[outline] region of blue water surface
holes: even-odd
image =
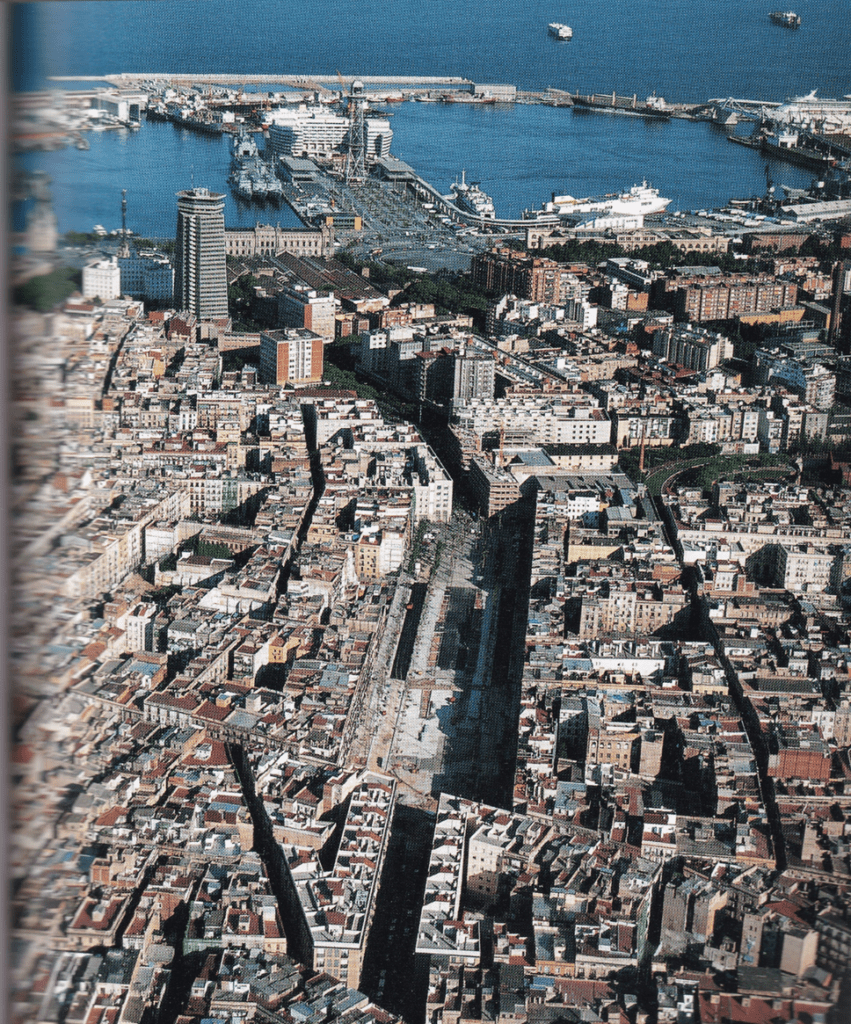
[[[771,24],[765,1],[694,3],[689,0],[588,0],[580,4],[535,0],[522,4],[463,5],[454,0],[362,0],[357,4],[318,0],[300,4],[278,0],[151,0],[99,2],[78,1],[14,5],[12,78],[15,89],[70,88],[80,84],[49,81],[48,76],[96,76],[121,72],[270,74],[455,75],[481,83],[513,83],[523,90],[555,87],[573,92],[612,91],[644,97],[654,91],[672,102],[696,102],[726,96],[779,100],[816,89],[823,97],[851,94],[851,0],[812,0],[796,6],[803,26],[795,32]],[[393,107],[394,152],[444,191],[463,168],[494,197],[498,216],[513,216],[548,199],[553,192],[582,196],[621,189],[646,178],[672,200],[671,209],[697,209],[765,190],[765,157],[727,142],[724,132],[711,125],[585,113],[529,105],[482,107],[407,103]],[[89,134],[91,150],[27,155],[25,165],[49,172],[61,231],[119,226],[121,188],[128,188],[128,225],[142,234],[173,234],[177,191],[198,183],[227,193],[226,222],[232,227],[260,220],[296,223],[291,211],[238,206],[227,190],[228,142],[160,124],[144,124],[140,132]],[[771,165],[774,181],[800,186],[810,181],[810,172],[784,164]],[[546,34],[549,21],[568,22],[574,29],[573,41],[561,44]]]

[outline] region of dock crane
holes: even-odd
[[[333,94],[333,91],[320,83],[312,79],[304,78],[301,81],[306,87],[324,95],[329,95]]]
[[[336,71],[336,75],[340,85],[340,97],[341,101],[345,98],[346,88],[344,80],[338,68]]]

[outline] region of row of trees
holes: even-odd
[[[616,243],[604,243],[592,241],[569,240],[563,243],[547,247],[542,254],[558,262],[582,262],[595,265],[614,257],[628,257],[647,261],[651,270],[664,270],[698,263],[703,266],[719,267],[722,271],[753,271],[756,267],[756,260],[737,260],[735,252],[685,252],[670,242],[663,242],[635,249],[628,249]]]
[[[98,245],[106,241],[114,242],[118,240],[118,235],[104,236],[94,232],[82,232],[70,230],[63,234],[62,239],[68,246]],[[155,239],[130,236],[130,240],[137,249],[156,249],[169,255],[173,254],[175,247],[175,239]]]
[[[394,263],[360,259],[352,253],[342,252],[336,256],[345,265],[359,273],[365,268],[368,272],[370,282],[385,292],[398,290],[391,301],[391,306],[396,307],[407,303],[434,304],[437,315],[462,314],[473,316],[476,328],[483,329],[488,300],[486,294],[473,287],[469,274],[442,269],[432,273],[413,274],[408,268]]]

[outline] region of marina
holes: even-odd
[[[844,31],[816,11],[807,13],[807,32],[839,31],[822,75],[810,66],[774,71],[793,36],[778,31],[762,7],[747,3],[740,14],[748,33],[747,62],[727,52],[735,39],[713,37],[709,64],[700,45],[683,68],[663,62],[650,71],[615,9],[594,21],[581,9],[558,21],[532,20],[517,27],[509,45],[496,46],[503,14],[490,11],[474,40],[467,25],[456,26],[466,57],[446,62],[423,36],[401,74],[383,22],[375,23],[369,48],[350,53],[348,35],[341,26],[331,26],[324,68],[316,69],[310,55],[289,54],[283,71],[275,71],[259,38],[227,41],[228,64],[186,71],[167,48],[152,47],[140,61],[134,48],[111,47],[100,60],[57,60],[46,75],[37,59],[26,67],[31,91],[14,98],[13,145],[54,151],[24,155],[28,167],[44,167],[51,176],[60,230],[87,230],[93,222],[111,222],[116,175],[131,189],[143,234],[170,235],[174,225],[151,211],[163,197],[202,179],[226,195],[227,224],[249,226],[264,206],[273,208],[275,219],[295,226],[308,209],[297,188],[277,176],[238,174],[232,163],[233,141],[243,133],[251,134],[260,154],[271,115],[306,104],[342,112],[352,84],[361,81],[366,110],[379,107],[392,121],[392,155],[412,168],[425,201],[453,223],[483,230],[519,229],[526,210],[546,219],[544,196],[614,196],[647,176],[671,202],[666,212],[717,208],[732,195],[755,195],[763,188],[765,158],[783,167],[783,182],[793,188],[805,188],[814,167],[787,145],[752,145],[725,129],[742,120],[783,122],[767,129],[781,137],[801,124],[798,145],[809,152],[831,154],[842,163],[848,156],[833,136],[851,126],[851,102],[846,97]],[[665,38],[675,32],[699,40],[708,15],[676,0],[666,9]],[[103,132],[88,123],[87,107],[128,99],[127,122]],[[41,127],[26,113],[52,102],[62,105],[65,123]],[[601,30],[619,56],[600,82],[599,46]],[[572,46],[542,46],[552,26],[571,29]],[[96,27],[86,21],[67,24],[67,39],[80,41]],[[464,207],[457,169],[468,169],[466,199],[479,202]],[[300,213],[277,197],[277,185],[290,194]],[[225,23],[208,26],[214,37],[228,38]],[[99,168],[110,160],[118,167],[111,180]],[[289,12],[286,24],[294,31],[302,14]],[[647,38],[651,46],[661,42],[661,26]],[[98,128],[117,117],[104,108]]]
[[[851,121],[851,100],[821,99],[814,92],[782,102],[717,98],[696,106],[670,103],[653,91],[645,100],[613,93],[574,94],[549,90],[539,94],[518,94],[514,85],[478,84],[465,79],[449,91],[420,78],[429,90],[410,94],[396,81],[382,81],[383,95],[396,97],[391,121],[370,118],[369,110],[380,105],[363,82],[356,86],[374,152],[397,160],[393,175],[450,226],[475,232],[524,232],[529,223],[599,231],[642,227],[645,216],[661,216],[668,210],[718,209],[734,194],[756,195],[765,156],[792,166],[784,178],[793,190],[807,184],[790,170],[823,169],[830,160],[844,161],[850,151],[839,139],[814,129],[845,129]],[[186,182],[179,169],[188,165],[192,175],[212,159],[218,167],[206,180],[229,195],[225,205],[229,225],[246,227],[267,205],[276,209],[276,218],[292,224],[336,222],[341,231],[352,230],[361,215],[356,202],[337,207],[285,180],[285,167],[259,147],[271,123],[290,125],[296,139],[302,123],[338,133],[345,157],[349,114],[344,77],[339,77],[336,91],[309,77],[298,84],[312,86],[312,93],[246,92],[244,84],[184,86],[141,77],[134,92],[75,91],[65,105],[66,140],[83,160],[99,128],[116,125],[123,145],[148,150],[148,134],[179,144],[171,165],[176,191]],[[538,188],[525,184],[522,195],[513,195],[517,164],[501,141],[516,135],[514,150],[531,158],[539,140],[541,153],[524,165],[553,169],[552,184],[541,174]],[[617,138],[617,154],[629,154],[636,178],[644,177],[660,152],[670,154],[668,175],[654,174],[662,189],[644,184],[625,189],[612,146]],[[712,191],[692,194],[683,185],[677,152],[689,152],[702,168],[717,167],[717,183]],[[447,155],[464,168],[471,136],[484,139],[484,128],[496,142],[472,181],[446,172]],[[741,118],[759,123],[751,136],[717,132],[717,125],[734,125]],[[568,151],[580,145],[580,162],[560,160],[552,141],[561,138]],[[752,162],[730,161],[728,140],[753,153]],[[31,95],[16,126],[28,121],[38,128]],[[193,135],[206,156],[200,163],[187,155]],[[583,116],[592,112],[634,115],[613,120]],[[443,146],[430,145],[439,122]],[[402,146],[406,155],[416,154],[403,164],[395,155]],[[101,208],[85,221],[109,219]],[[159,229],[142,233],[167,237],[171,228]],[[62,145],[61,136],[50,135],[52,149]],[[730,170],[742,179],[730,187]],[[89,111],[94,104],[99,116],[92,121]],[[384,133],[382,142],[372,133],[377,127]],[[549,192],[552,201],[541,203],[540,196]],[[701,144],[713,154],[699,156]],[[450,177],[449,192],[439,186]],[[160,161],[153,153],[142,162]]]

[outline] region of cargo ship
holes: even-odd
[[[196,111],[191,108],[183,108],[174,109],[169,107],[168,120],[180,127],[209,134],[220,134],[226,131],[230,126],[226,126],[222,120],[216,118],[207,110]]]
[[[769,13],[769,18],[776,24],[789,28],[796,29],[801,25],[801,17],[792,11],[782,12],[777,11]]]
[[[673,112],[668,109],[664,99],[653,94],[640,104],[636,94],[631,97],[622,97],[614,93],[608,94],[576,95],[572,97],[574,109],[588,109],[605,112],[641,116],[664,119],[669,119]]]
[[[573,31],[570,26],[558,23],[550,23],[548,26],[548,33],[559,41],[566,41],[572,39]]]
[[[160,101],[148,105],[146,111],[146,118],[150,121],[166,121],[170,120],[170,115],[166,104]]]
[[[733,134],[726,136],[730,141],[753,149],[757,149],[774,158],[801,166],[817,168],[828,167],[833,158],[817,149],[799,145],[799,137],[797,133],[781,133],[762,131],[750,136],[738,136]]]

